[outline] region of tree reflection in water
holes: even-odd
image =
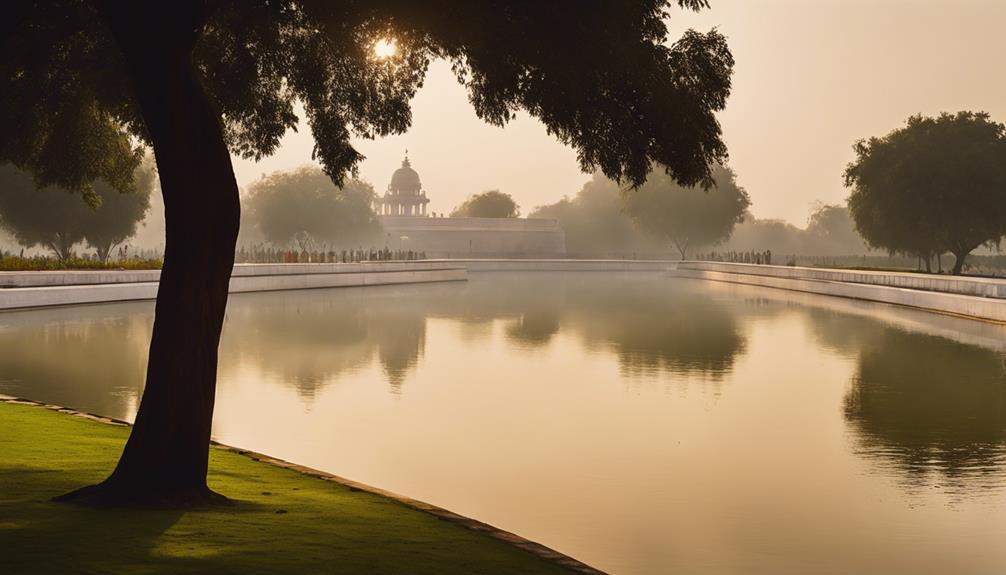
[[[363,290],[324,290],[289,293],[245,294],[231,299],[221,352],[221,367],[254,364],[270,380],[294,387],[305,400],[314,397],[318,389],[342,374],[379,362],[392,389],[397,392],[425,354],[427,319],[446,320],[457,326],[466,345],[479,345],[492,336],[495,323],[500,321],[507,344],[529,350],[546,347],[562,329],[581,340],[588,349],[614,352],[625,375],[647,376],[662,372],[699,376],[719,382],[746,345],[737,327],[733,311],[703,295],[698,287],[669,283],[660,275],[550,274],[546,277],[501,274],[479,277],[468,283],[370,288]]]
[[[891,328],[884,330],[873,345],[860,349],[856,374],[844,403],[844,415],[857,432],[860,451],[864,456],[890,463],[903,471],[910,485],[926,485],[931,472],[938,471],[949,489],[971,488],[1002,483],[1002,469],[1006,464],[1006,370],[1003,353],[932,336],[921,335]]]
[[[843,403],[843,414],[853,433],[856,453],[883,467],[893,469],[910,490],[939,487],[949,493],[963,495],[966,489],[1003,487],[1006,462],[1006,356],[1003,351],[922,331],[929,324],[934,332],[982,342],[996,342],[997,326],[909,310],[891,316],[908,318],[913,331],[865,316],[808,308],[811,327],[821,346],[854,360],[856,368]]]
[[[398,390],[408,371],[416,365],[423,351],[425,336],[425,315],[403,288],[376,289],[374,294],[359,290],[317,290],[298,292],[294,298],[288,293],[247,294],[233,298],[229,306],[221,346],[221,369],[251,365],[267,376],[266,380],[293,387],[304,400],[312,400],[317,392],[340,374],[361,370],[378,359],[393,390]]]
[[[4,312],[0,326],[0,393],[68,406],[121,419],[131,418],[142,390],[152,323],[152,305],[134,303],[11,312]]]
[[[477,346],[501,344],[532,355],[556,345],[574,345],[616,358],[624,380],[650,382],[667,373],[676,381],[724,382],[747,347],[745,326],[753,319],[771,321],[781,314],[801,314],[820,347],[849,359],[855,372],[841,409],[859,456],[891,470],[912,488],[940,485],[950,490],[1001,485],[1006,467],[1006,370],[1003,353],[992,348],[1006,338],[1004,329],[931,314],[825,298],[739,288],[718,290],[701,282],[670,281],[658,274],[479,274],[461,283],[233,295],[227,314],[220,364],[222,380],[255,374],[264,381],[291,388],[308,404],[324,386],[376,366],[393,393],[407,392],[408,380],[424,358],[431,321],[454,330],[449,348],[437,352],[462,355]],[[133,303],[4,313],[0,329],[0,393],[29,397],[122,418],[131,417],[142,386],[152,319],[150,303]]]

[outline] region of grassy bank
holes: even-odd
[[[96,510],[48,501],[54,496],[101,479],[112,469],[129,429],[108,425],[38,407],[0,403],[0,573],[12,575],[26,573],[242,573],[438,574],[569,573],[560,567],[506,543],[376,495],[253,460],[249,457],[215,448],[211,452],[210,487],[236,500],[236,505],[183,512],[175,510]]]
[[[72,270],[101,270],[105,269],[114,270],[124,269],[131,270],[140,270],[161,269],[163,262],[159,259],[150,259],[134,258],[104,262],[94,259],[73,258],[66,260],[61,260],[49,257],[24,257],[10,255],[0,257],[0,271],[49,271]]]

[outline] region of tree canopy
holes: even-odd
[[[660,252],[652,238],[641,233],[632,220],[624,213],[621,192],[618,184],[597,171],[575,196],[563,199],[553,204],[538,207],[527,216],[531,218],[557,219],[565,234],[567,253],[578,256],[629,256],[643,252]]]
[[[671,241],[683,258],[687,258],[687,249],[694,247],[715,245],[729,238],[734,226],[742,221],[751,202],[745,190],[736,184],[736,176],[730,168],[720,165],[714,169],[715,188],[704,190],[682,185],[656,170],[638,190],[627,190],[624,194],[626,212],[645,232]]]
[[[99,259],[106,260],[112,249],[135,234],[138,225],[148,210],[155,177],[151,166],[140,166],[123,193],[101,179],[88,189],[89,202],[85,202],[82,197],[67,190],[52,186],[36,189],[37,180],[9,164],[0,167],[0,226],[11,233],[20,244],[26,247],[43,246],[49,249],[62,261],[72,257],[74,245],[84,242],[96,250]]]
[[[471,195],[451,212],[450,217],[513,218],[517,218],[520,214],[519,206],[509,194],[494,190]]]
[[[857,142],[854,147],[856,158],[845,170],[845,184],[852,189],[848,204],[857,229],[870,245],[890,252],[917,255],[928,261],[933,255],[950,251],[955,257],[954,274],[961,273],[967,255],[982,244],[998,242],[1006,232],[1006,126],[992,121],[986,113],[960,112],[932,117],[912,116],[905,126],[883,136]]]
[[[297,126],[296,103],[302,105],[315,142],[314,155],[337,185],[364,158],[352,144],[352,137],[373,138],[406,131],[411,121],[410,105],[432,58],[448,59],[480,119],[503,126],[521,109],[541,121],[549,132],[576,151],[581,167],[640,186],[654,164],[683,185],[712,185],[711,166],[727,159],[716,112],[723,109],[731,88],[732,56],[721,33],[687,31],[671,43],[667,27],[671,6],[699,10],[707,0],[562,1],[536,2],[433,0],[428,2],[296,0],[179,0],[172,2],[57,0],[46,2],[15,0],[4,5],[0,30],[0,159],[32,173],[39,185],[55,184],[87,193],[92,181],[102,178],[121,190],[127,187],[144,145],[154,149],[165,209],[166,243],[144,393],[129,440],[114,472],[105,482],[72,495],[102,502],[186,505],[214,499],[205,482],[215,392],[218,350],[240,220],[240,201],[229,153],[255,159],[274,153],[286,131]],[[397,46],[396,54],[379,56],[374,45],[390,38]]]
[[[648,0],[625,3],[565,1],[515,6],[508,2],[330,2],[326,0],[145,4],[64,0],[52,2],[13,1],[0,34],[4,49],[0,79],[0,158],[32,172],[41,184],[83,189],[100,176],[117,187],[126,186],[141,154],[128,136],[153,144],[130,82],[142,58],[162,49],[190,49],[203,87],[222,120],[227,147],[242,157],[259,158],[275,152],[284,133],[297,125],[296,103],[302,103],[316,142],[315,155],[337,182],[364,157],[350,144],[352,135],[370,138],[405,131],[411,120],[410,103],[432,58],[449,59],[480,119],[503,126],[521,109],[540,119],[558,139],[576,148],[584,169],[599,167],[607,176],[640,184],[656,161],[684,184],[711,183],[709,165],[727,157],[714,113],[724,107],[729,92],[733,60],[721,33],[688,31],[670,45],[666,23],[671,3],[695,11],[707,5],[706,0]],[[379,39],[394,39],[397,50],[392,57],[379,58],[372,48]],[[132,50],[142,42],[150,49]]]
[[[817,253],[821,255],[854,255],[866,252],[868,248],[864,239],[857,231],[847,206],[832,204],[819,204],[814,207],[809,217],[806,232],[810,236],[809,240],[816,248]]]
[[[356,178],[346,179],[341,187],[336,187],[331,180],[319,167],[304,167],[296,170],[276,172],[250,185],[245,205],[248,216],[246,223],[256,227],[267,241],[279,246],[286,246],[296,241],[300,248],[327,246],[331,248],[371,245],[380,239],[380,225],[371,207],[375,192],[370,184]]]

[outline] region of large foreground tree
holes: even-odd
[[[683,184],[711,183],[711,166],[727,156],[715,112],[725,107],[733,61],[722,34],[689,31],[670,44],[666,24],[672,4],[695,10],[706,5],[706,0],[639,0],[628,2],[564,0],[550,2],[470,1],[189,0],[137,2],[126,0],[14,0],[5,4],[0,22],[0,159],[32,171],[38,181],[86,191],[97,177],[128,187],[135,140],[154,149],[165,207],[166,243],[144,393],[131,434],[115,471],[102,484],[78,491],[70,497],[98,503],[188,504],[216,499],[205,485],[219,343],[240,217],[239,196],[229,154],[258,158],[274,152],[286,130],[296,127],[295,103],[302,103],[315,140],[314,155],[337,185],[363,158],[350,142],[353,136],[370,138],[406,131],[411,121],[410,103],[432,58],[449,59],[479,118],[501,126],[522,109],[538,119],[561,141],[573,147],[584,170],[598,168],[610,177],[641,185],[654,163]]]
[[[998,243],[1006,232],[1006,126],[992,121],[986,113],[960,112],[931,118],[919,116],[910,117],[906,126],[881,137],[858,142],[853,146],[857,156],[845,172],[845,184],[853,190],[847,202],[857,229],[871,246],[897,253],[916,255],[928,262],[934,255],[949,252],[955,256],[953,274],[960,274],[968,254],[984,243]]]

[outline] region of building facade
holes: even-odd
[[[384,228],[386,248],[425,252],[428,258],[498,257],[535,258],[561,257],[565,255],[565,236],[557,221],[552,219],[441,217],[429,217],[426,212],[429,201],[418,174],[406,157],[400,168],[395,171],[385,194],[375,199],[374,208]]]
[[[426,216],[426,207],[429,202],[418,174],[412,167],[407,156],[403,160],[402,166],[393,173],[391,181],[384,195],[376,198],[374,204],[375,213],[379,215],[408,216]]]

